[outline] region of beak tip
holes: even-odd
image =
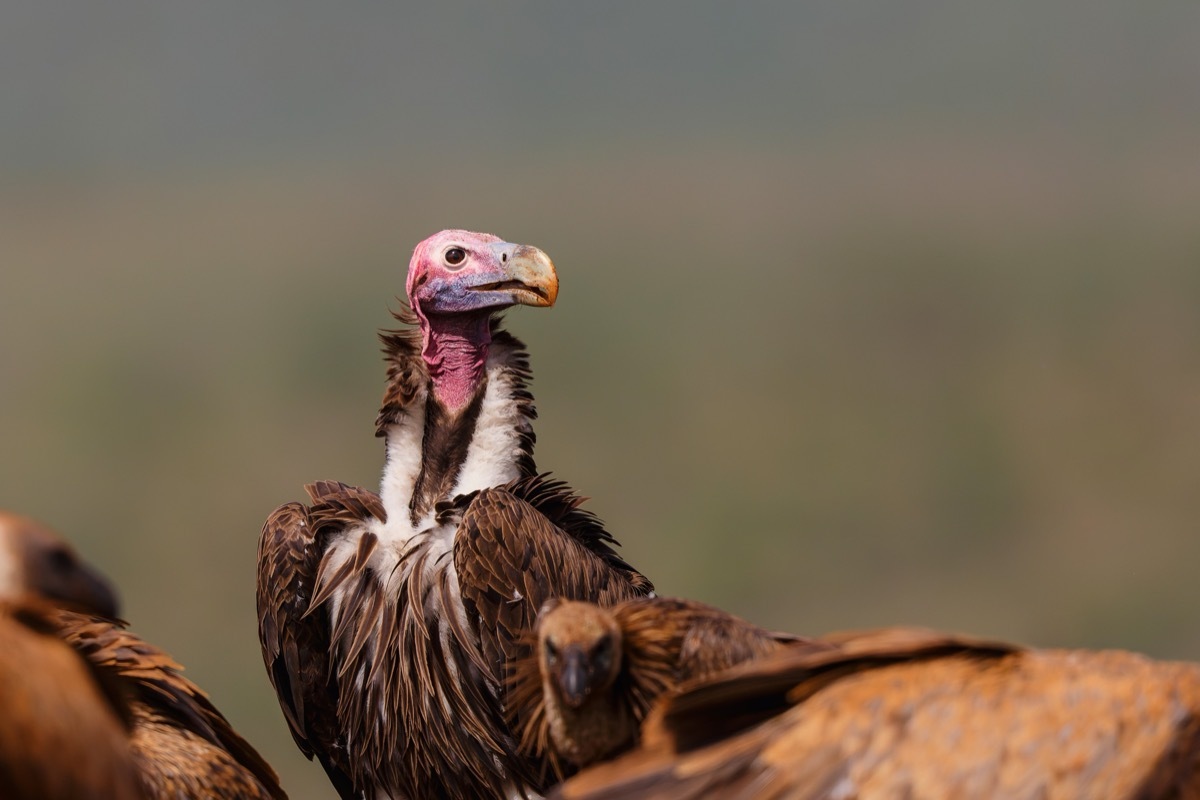
[[[533,246],[518,245],[506,263],[508,274],[514,279],[528,287],[524,294],[525,298],[517,301],[525,304],[540,307],[549,307],[555,304],[559,288],[559,279],[553,262],[545,252]]]

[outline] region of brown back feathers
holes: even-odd
[[[554,796],[566,798],[630,798],[779,797],[818,800],[912,797],[1064,798],[1200,798],[1200,666],[1157,662],[1126,652],[1040,651],[911,629],[890,630],[826,638],[819,648],[802,644],[703,681],[666,700],[653,711],[643,729],[643,745],[625,756],[586,771],[565,783]]]

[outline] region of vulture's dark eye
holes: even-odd
[[[544,648],[547,660],[550,665],[553,665],[557,663],[559,655],[558,648],[547,638],[544,642]]]
[[[611,636],[605,633],[596,643],[593,649],[593,653],[599,655],[608,654],[612,652],[613,644],[613,640]]]
[[[597,641],[589,655],[589,659],[592,663],[596,671],[602,673],[607,673],[611,667],[614,659],[614,643],[613,639],[610,635],[606,634]]]
[[[461,265],[466,260],[466,251],[460,247],[450,247],[444,254],[444,260],[446,264],[453,267]]]

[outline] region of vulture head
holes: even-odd
[[[440,400],[451,409],[465,404],[481,376],[491,340],[492,315],[516,304],[543,307],[554,305],[558,290],[558,280],[552,260],[537,247],[506,242],[493,235],[453,229],[434,234],[417,245],[411,259],[407,279],[407,296],[422,332],[422,353]]]
[[[611,613],[594,604],[570,601],[550,602],[539,615],[537,627],[537,648],[541,672],[548,691],[552,691],[565,707],[579,709],[590,696],[603,694],[614,682],[621,668],[623,640],[621,629]]]
[[[118,603],[114,590],[106,579],[82,561],[71,546],[55,533],[33,520],[0,510],[0,600],[14,600],[26,597],[40,598],[74,609],[116,619],[118,612]]]
[[[408,271],[407,290],[410,303],[419,316],[489,314],[517,304],[543,307],[554,305],[559,285],[554,266],[548,255],[536,247],[505,242],[494,235],[451,229],[441,231],[419,243],[415,249]]]

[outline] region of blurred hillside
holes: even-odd
[[[371,429],[384,377],[373,332],[390,324],[413,244],[440,227],[463,226],[542,246],[558,264],[563,289],[556,309],[512,311],[508,326],[531,346],[539,410],[539,464],[576,484],[662,591],[718,602],[767,625],[809,632],[909,622],[1045,644],[1134,647],[1162,657],[1200,658],[1200,349],[1200,12],[1194,4],[1012,3],[989,10],[937,2],[575,7],[534,1],[503,12],[293,3],[18,3],[0,9],[0,265],[0,503],[52,522],[119,581],[134,629],[170,650],[279,770],[296,800],[331,796],[323,775],[295,751],[262,668],[254,631],[253,576],[257,530],[268,512],[317,477],[376,485],[383,452]]]

